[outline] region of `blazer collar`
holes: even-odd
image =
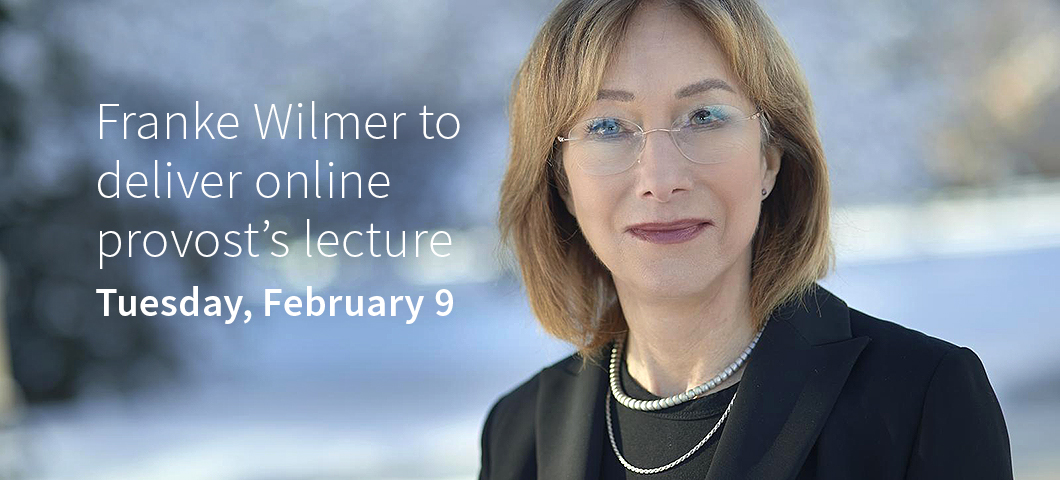
[[[851,336],[848,307],[843,301],[815,283],[815,288],[796,302],[776,309],[747,361],[734,404],[717,440],[718,445],[706,480],[737,478],[789,479],[795,476],[816,440],[855,361],[871,338]],[[581,480],[598,478],[601,451],[606,441],[603,395],[607,392],[606,366],[589,363],[583,370],[580,358],[574,357],[554,368],[544,370],[540,378],[535,417],[538,479]]]

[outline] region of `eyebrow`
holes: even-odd
[[[684,87],[676,92],[674,97],[678,99],[687,97],[714,89],[718,89],[736,93],[734,89],[726,82],[720,79],[714,78],[708,78]],[[598,100],[610,100],[626,102],[632,101],[636,98],[633,93],[622,90],[599,90],[597,97]]]

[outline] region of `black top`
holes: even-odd
[[[870,315],[853,308],[817,284],[798,301],[776,309],[744,366],[733,405],[714,447],[716,451],[706,477],[690,476],[696,480],[760,479],[781,480],[838,479],[881,480],[1012,479],[1011,453],[1005,420],[981,359],[973,350]],[[608,382],[607,361],[584,364],[579,356],[573,354],[545,368],[499,398],[487,413],[482,433],[480,480],[580,480],[600,478],[605,449],[610,448],[603,406]],[[686,451],[683,445],[667,450],[663,464]],[[635,450],[640,444],[631,440],[624,443]]]
[[[634,466],[642,468],[654,468],[668,464],[685,454],[703,439],[717,423],[739,386],[738,382],[722,390],[712,391],[707,395],[676,406],[656,411],[640,411],[631,409],[611,398],[611,411],[616,443],[624,458]],[[618,461],[607,435],[603,443],[600,479],[634,479],[679,480],[691,478],[705,479],[725,423],[721,424],[708,441],[690,457],[674,467],[659,473],[643,475],[628,470]],[[650,400],[661,398],[648,391],[631,376],[624,364],[621,370],[621,384],[626,394],[635,399]]]

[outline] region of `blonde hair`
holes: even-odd
[[[575,345],[583,359],[599,360],[602,347],[627,330],[610,273],[595,256],[560,196],[569,186],[559,162],[557,135],[595,100],[608,62],[640,0],[565,0],[556,7],[537,35],[513,82],[509,108],[510,129],[510,161],[501,186],[499,222],[503,241],[514,251],[534,314],[547,334]],[[753,0],[675,0],[677,4],[712,35],[750,97],[765,114],[766,141],[782,149],[782,163],[773,190],[764,201],[753,245],[749,307],[757,329],[777,307],[801,297],[834,267],[834,255],[829,233],[829,183],[824,155],[816,129],[811,98],[799,65],[772,22]]]

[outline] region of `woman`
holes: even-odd
[[[576,345],[577,353],[543,370],[498,400],[489,411],[482,433],[481,479],[693,478],[720,479],[856,478],[863,479],[1012,478],[1005,420],[981,362],[974,351],[862,313],[816,284],[833,266],[828,229],[828,177],[807,88],[795,60],[771,22],[752,0],[635,1],[569,0],[558,6],[539,33],[515,80],[511,105],[511,160],[501,191],[500,227],[517,255],[533,310],[547,333]]]

